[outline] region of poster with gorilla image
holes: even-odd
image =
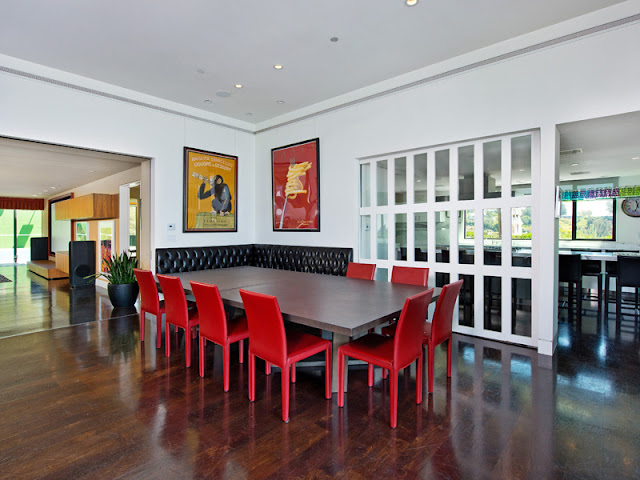
[[[183,232],[237,232],[237,169],[238,157],[184,147],[184,196],[183,219]]]
[[[272,149],[272,173],[273,231],[320,231],[319,194],[319,138]]]

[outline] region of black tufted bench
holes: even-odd
[[[240,266],[253,266],[277,269],[345,276],[349,262],[353,260],[353,252],[352,248],[329,247],[295,246],[262,244],[202,247],[162,248],[156,250],[156,273],[167,274],[208,269],[225,268]]]

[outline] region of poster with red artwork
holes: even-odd
[[[273,231],[320,231],[320,213],[319,146],[319,138],[272,149],[272,169]]]

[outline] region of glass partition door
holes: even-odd
[[[464,283],[454,321],[454,331],[477,336],[537,347],[536,294],[532,287],[532,279],[536,271],[536,205],[539,179],[539,171],[531,166],[539,165],[539,132],[504,135],[367,159],[360,162],[360,222],[359,261],[377,264],[376,280],[388,280],[394,265],[430,267],[429,286],[440,286],[462,278]]]

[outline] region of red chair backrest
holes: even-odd
[[[176,277],[158,274],[157,277],[160,283],[162,291],[164,295],[166,318],[168,322],[181,327],[187,329],[189,316],[186,298],[181,280]]]
[[[406,284],[426,287],[428,283],[429,268],[408,267],[397,266],[393,266],[391,280],[392,283]]]
[[[453,311],[464,280],[459,280],[450,284],[444,286],[437,301],[433,317],[431,335],[433,345],[437,345],[451,336],[452,332],[452,321]]]
[[[394,364],[401,366],[407,365],[418,357],[422,348],[422,335],[424,328],[425,319],[428,314],[428,308],[434,292],[433,288],[407,298],[400,316],[394,340]]]
[[[219,344],[224,344],[228,335],[227,328],[227,318],[223,303],[217,286],[191,281],[191,288],[196,300],[200,325],[200,334],[205,337]]]
[[[277,366],[284,367],[287,355],[286,336],[282,315],[276,297],[240,289],[248,324],[249,334],[249,348],[250,354],[254,354],[263,359]]]
[[[364,264],[360,263],[350,262],[347,269],[346,277],[351,278],[355,278],[369,280],[373,280],[375,272],[376,266],[375,264]]]
[[[152,314],[157,315],[159,314],[159,296],[155,280],[152,271],[133,268],[133,270],[140,290],[141,298],[141,309]]]

